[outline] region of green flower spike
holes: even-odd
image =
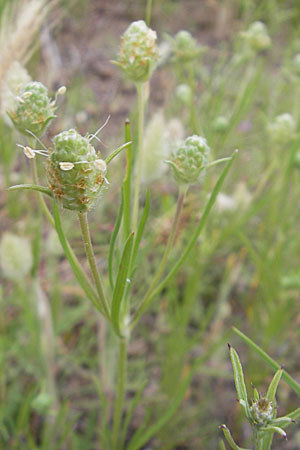
[[[247,31],[241,33],[241,35],[249,45],[253,51],[260,51],[268,49],[271,45],[271,39],[269,35],[268,36],[268,31],[266,26],[263,22],[257,21],[252,23],[249,27]]]
[[[181,184],[192,184],[196,183],[200,175],[206,168],[208,164],[208,158],[210,149],[205,138],[195,135],[194,135],[187,138],[178,150],[176,154],[173,155],[172,159],[165,162],[173,168],[176,181]]]
[[[193,37],[188,31],[182,30],[177,33],[174,38],[170,39],[173,45],[174,59],[180,63],[185,63],[190,62],[196,59],[205,49],[204,47],[200,47],[197,42]]]
[[[106,164],[104,160],[100,159],[90,141],[88,137],[82,137],[74,128],[61,133],[54,137],[53,142],[54,146],[49,156],[48,161],[47,171],[49,186],[57,200],[62,203],[63,207],[70,210],[82,212],[88,211],[94,203],[105,180]]]
[[[129,79],[137,83],[141,83],[145,82],[150,78],[151,74],[154,69],[158,59],[158,51],[156,43],[157,37],[156,32],[149,28],[143,20],[139,20],[134,22],[128,27],[123,36],[118,61],[114,62],[116,64],[121,68]]]
[[[288,112],[283,114],[279,115],[275,118],[273,122],[268,125],[268,132],[272,141],[279,144],[285,144],[292,140],[295,136],[296,132],[296,124],[294,119]]]
[[[42,83],[34,81],[36,82],[29,82],[21,91],[19,96],[16,97],[16,102],[15,109],[7,112],[17,130],[24,134],[28,135],[28,132],[40,138],[44,133],[51,120],[56,117],[55,114],[55,100],[53,101],[49,97],[47,88]],[[65,88],[63,87],[58,90],[57,95],[64,93]]]

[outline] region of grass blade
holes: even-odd
[[[109,278],[111,289],[115,288],[114,287],[113,272],[114,272],[113,267],[113,261],[115,244],[116,240],[120,227],[122,219],[123,213],[123,208],[124,204],[123,199],[123,189],[122,192],[121,201],[120,205],[119,210],[115,224],[114,230],[113,230],[110,243],[108,262],[108,270]]]
[[[121,335],[120,324],[120,317],[121,303],[126,285],[129,269],[131,257],[133,243],[134,233],[131,233],[128,238],[125,245],[120,264],[115,286],[113,294],[111,310],[111,317],[114,328],[118,335]]]

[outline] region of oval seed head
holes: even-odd
[[[268,132],[272,141],[279,144],[285,144],[291,140],[295,137],[296,128],[296,124],[294,118],[288,113],[283,113],[285,114],[278,115],[273,122],[268,125]]]
[[[252,418],[257,424],[264,425],[268,424],[273,418],[273,407],[272,402],[265,397],[261,397],[255,402],[253,404],[250,409],[250,413]]]
[[[271,39],[269,35],[268,36],[268,31],[266,26],[263,22],[257,21],[251,24],[246,32],[241,33],[242,36],[249,45],[253,51],[261,51],[266,49],[271,46]]]
[[[173,169],[175,178],[178,183],[185,184],[192,184],[196,183],[200,175],[207,167],[210,149],[205,138],[195,135],[194,135],[187,138],[170,161],[166,161]]]
[[[197,42],[189,32],[182,30],[177,33],[173,42],[173,48],[175,59],[179,62],[184,63],[189,62],[194,60],[198,57],[201,52],[201,50]]]
[[[0,262],[2,271],[5,277],[11,280],[16,281],[22,280],[30,272],[33,262],[31,249],[29,241],[25,238],[8,232],[3,234],[0,245]]]
[[[125,32],[122,38],[121,47],[117,63],[121,68],[129,79],[135,82],[145,82],[150,78],[151,74],[154,69],[158,59],[158,51],[156,43],[157,37],[156,32],[149,28],[143,20],[139,20],[132,23]]]
[[[28,130],[38,137],[42,136],[50,122],[55,116],[55,106],[49,97],[47,88],[41,83],[34,81],[26,84],[17,98],[17,101],[14,109],[7,112],[17,130],[26,135],[28,135],[27,129]]]
[[[192,90],[190,86],[186,84],[180,84],[176,89],[176,95],[179,100],[184,104],[186,105],[190,105],[192,100]]]
[[[104,182],[103,164],[99,167],[99,157],[87,137],[82,137],[75,129],[71,129],[55,136],[53,140],[53,149],[50,154],[48,160],[47,171],[49,186],[53,193],[55,198],[59,200],[64,208],[76,211],[83,212],[88,211],[95,201]]]
[[[229,126],[229,120],[224,116],[219,116],[214,119],[212,126],[215,132],[222,133],[226,132]]]

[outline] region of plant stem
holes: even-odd
[[[134,187],[133,212],[132,227],[132,231],[136,233],[138,220],[139,200],[140,188],[142,168],[143,164],[143,140],[144,118],[144,91],[145,83],[137,83],[136,85],[138,96],[138,147],[137,152],[136,171]]]
[[[85,249],[87,258],[89,263],[96,288],[105,316],[109,319],[110,315],[109,306],[105,297],[99,273],[97,269],[96,261],[90,236],[89,228],[88,224],[87,213],[78,213],[79,220]]]
[[[119,340],[119,352],[118,356],[117,377],[117,389],[115,402],[113,422],[112,439],[113,444],[112,446],[112,450],[120,450],[118,447],[119,436],[125,395],[126,374],[127,362],[127,340],[123,338]]]
[[[157,270],[152,282],[145,295],[133,318],[132,327],[133,327],[148,306],[148,302],[151,295],[160,280],[166,266],[169,254],[172,248],[175,239],[179,221],[180,216],[184,202],[185,197],[187,190],[187,186],[183,186],[179,188],[177,204],[176,210],[167,244],[163,257]]]
[[[38,192],[38,197],[40,205],[48,221],[53,228],[55,228],[55,225],[54,220],[46,204],[42,194]],[[34,158],[30,159],[31,164],[31,168],[32,176],[34,183],[34,184],[38,185],[39,183],[37,171],[36,159]]]
[[[262,442],[259,431],[258,430],[254,430],[254,443],[255,445],[254,450],[262,450]]]

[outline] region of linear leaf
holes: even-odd
[[[111,310],[111,315],[112,321],[114,328],[118,335],[121,335],[120,324],[120,315],[121,303],[126,285],[129,269],[131,257],[133,243],[134,233],[131,233],[128,238],[125,245],[120,264],[113,294]]]
[[[113,232],[112,232],[109,250],[108,265],[108,266],[109,279],[112,290],[114,288],[113,271],[113,265],[114,251],[116,239],[119,231],[122,219],[124,202],[123,201],[123,190],[122,192],[121,201],[119,209]]]
[[[234,327],[232,327],[233,331],[248,345],[271,367],[275,370],[279,369],[281,368],[280,364],[279,364],[273,359],[263,350],[249,338],[243,333],[241,331]],[[282,378],[290,387],[300,397],[300,385],[284,370],[283,369]]]
[[[143,234],[146,222],[149,214],[150,204],[150,193],[149,188],[146,193],[145,203],[144,210],[139,223],[133,249],[131,262],[130,267],[130,273],[132,272],[136,258],[138,250]]]
[[[232,449],[235,450],[248,450],[250,449],[245,449],[241,447],[238,446],[234,441],[229,430],[226,426],[226,425],[219,426],[222,430],[225,438],[229,444]]]
[[[250,416],[249,409],[248,398],[247,393],[242,366],[238,355],[234,348],[230,346],[229,348],[231,360],[233,368],[235,384],[238,397],[239,400],[242,400],[245,404],[246,414]]]
[[[49,188],[42,186],[34,184],[23,184],[19,185],[15,185],[8,188],[8,190],[12,191],[15,190],[31,190],[39,192],[53,198],[53,194],[51,190]]]
[[[266,398],[272,402],[276,402],[275,397],[276,393],[283,371],[282,369],[279,369],[275,374],[269,386],[266,397],[268,397]]]

